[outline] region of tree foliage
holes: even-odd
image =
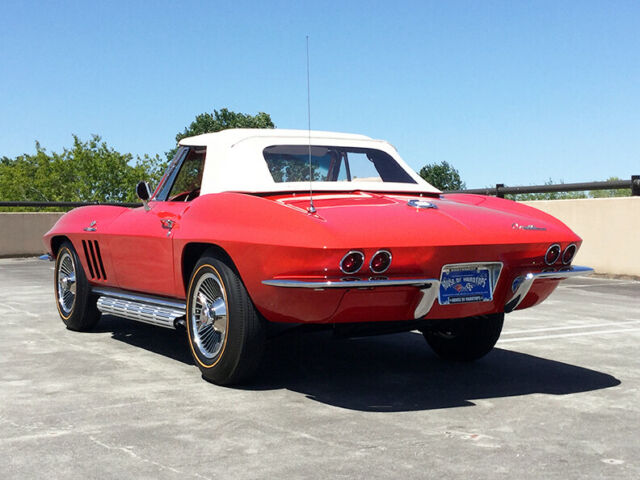
[[[135,158],[129,153],[121,153],[110,147],[98,135],[93,135],[87,142],[74,135],[72,148],[66,148],[60,153],[49,153],[36,142],[36,154],[24,154],[12,159],[4,157],[0,161],[0,201],[21,201],[132,202],[136,201],[135,186],[141,178],[157,183],[162,173],[162,162],[158,156],[152,157],[147,155]]]
[[[34,154],[25,154],[12,158],[0,157],[0,201],[41,201],[106,202],[136,202],[135,185],[140,179],[148,180],[154,187],[160,180],[168,163],[157,155],[134,156],[129,153],[121,153],[109,146],[98,135],[93,135],[87,142],[73,135],[73,145],[59,153],[46,151],[37,141]],[[212,113],[201,113],[181,132],[176,135],[176,142],[186,137],[233,128],[276,128],[269,114],[262,112],[252,115],[235,112],[223,108]],[[420,176],[434,186],[442,190],[463,190],[466,186],[457,170],[447,162],[425,165],[419,172]],[[520,194],[509,197],[515,200],[618,197],[631,195],[630,188],[604,191],[582,192],[565,192],[534,194]],[[309,180],[308,164],[295,165],[300,171],[294,170],[294,166],[282,160],[271,167],[275,178]],[[316,181],[319,174],[313,164],[313,176]],[[166,154],[170,158],[176,153],[174,149]],[[555,184],[550,178],[546,184]],[[609,177],[610,182],[618,177]]]
[[[599,198],[622,197],[631,196],[631,189],[630,188],[626,189],[602,190],[598,190],[590,191],[589,193],[592,198]],[[612,176],[614,177],[610,177],[605,181],[615,181],[622,180],[618,177]]]
[[[226,108],[223,108],[218,111],[214,109],[213,113],[204,113],[197,115],[190,125],[176,135],[176,143],[182,139],[188,137],[208,133],[216,132],[227,129],[238,128],[276,128],[269,114],[260,112],[255,115],[245,114],[231,111]],[[166,153],[167,159],[171,159],[175,154],[177,147]]]
[[[41,202],[56,201],[87,202],[137,202],[135,186],[139,180],[146,180],[153,186],[157,185],[165,171],[167,162],[156,155],[133,156],[129,153],[121,153],[109,146],[98,135],[93,135],[87,142],[73,135],[73,145],[59,153],[46,151],[37,141],[35,154],[25,154],[12,158],[0,157],[0,201],[37,201]],[[197,116],[193,122],[176,136],[176,142],[185,137],[232,128],[275,128],[270,116],[262,112],[255,115],[242,114],[224,108],[210,113],[204,113]],[[174,150],[167,155],[173,157]]]
[[[450,190],[461,190],[466,188],[466,184],[463,182],[457,169],[445,161],[438,164],[435,163],[426,165],[419,170],[419,175],[433,186],[443,191]]]

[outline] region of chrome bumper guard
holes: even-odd
[[[513,284],[517,286],[512,297],[505,305],[505,313],[511,312],[517,308],[519,304],[523,301],[535,281],[541,279],[564,279],[576,276],[589,275],[594,272],[593,268],[581,266],[567,267],[557,271],[553,271],[534,273],[528,273],[515,279]]]

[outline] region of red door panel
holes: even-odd
[[[112,223],[106,236],[118,286],[123,289],[165,296],[175,296],[174,266],[173,251],[173,232],[178,228],[181,213],[189,205],[181,202],[149,202],[150,210],[146,211],[142,207],[131,210],[121,215]]]

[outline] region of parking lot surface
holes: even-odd
[[[3,259],[0,268],[0,479],[76,478],[103,479],[141,478],[166,479],[271,478],[428,478],[501,479],[640,478],[640,282],[592,277],[565,281],[545,304],[506,316],[504,332],[494,352],[474,364],[449,364],[435,357],[418,332],[356,339],[335,339],[326,333],[283,336],[271,341],[259,378],[252,385],[226,389],[203,381],[188,352],[185,334],[107,316],[91,334],[67,331],[58,316],[53,299],[53,264],[35,259]]]

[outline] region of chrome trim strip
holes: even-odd
[[[594,272],[593,268],[581,266],[574,266],[570,267],[566,267],[557,271],[549,272],[528,273],[518,278],[522,278],[522,279],[511,299],[505,304],[505,313],[508,313],[514,310],[524,300],[535,280],[542,279],[565,279],[569,277],[585,275],[589,275]]]
[[[411,286],[420,287],[428,285],[439,285],[439,280],[431,278],[395,279],[382,279],[378,280],[368,279],[354,279],[352,280],[330,280],[308,281],[285,279],[262,280],[262,284],[271,286],[289,288],[307,288],[319,290],[323,290],[329,288],[367,288],[382,287],[405,286]]]
[[[138,302],[154,304],[171,308],[182,309],[186,309],[186,302],[176,299],[172,299],[127,291],[112,288],[102,287],[93,287],[91,291],[94,294],[98,295],[114,297]]]

